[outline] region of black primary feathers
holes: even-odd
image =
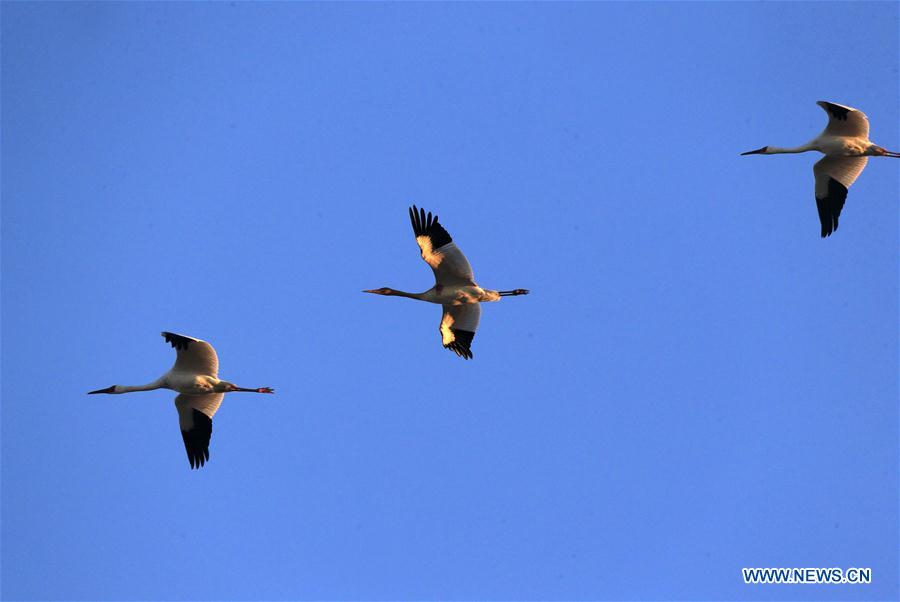
[[[453,241],[449,234],[438,221],[438,215],[432,216],[431,212],[426,213],[424,209],[419,209],[413,205],[409,210],[410,217],[414,232],[416,237],[423,236],[430,238],[432,249],[437,249]]]
[[[849,190],[842,184],[833,178],[829,178],[827,195],[822,198],[816,197],[817,208],[821,224],[821,235],[824,239],[838,229],[838,220]]]
[[[192,339],[184,336],[169,332],[161,332],[162,336],[164,337],[166,342],[171,344],[176,350],[182,349],[187,350],[190,343],[195,341]]]
[[[831,116],[838,120],[847,121],[849,109],[834,104],[826,101],[821,101],[822,106],[824,106]]]
[[[193,427],[186,431],[182,431],[182,435],[189,460],[192,469],[202,467],[209,458],[209,443],[211,438],[212,428],[212,420],[204,413],[196,409],[192,409]]]
[[[450,330],[454,336],[454,341],[444,347],[454,352],[459,356],[465,359],[469,359],[473,358],[473,354],[471,350],[471,344],[475,335],[475,332],[450,328]]]

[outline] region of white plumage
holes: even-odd
[[[827,155],[814,165],[815,195],[823,239],[838,229],[838,221],[849,189],[865,168],[869,156],[900,157],[898,153],[887,150],[868,141],[869,123],[865,113],[851,107],[825,101],[818,101],[818,105],[825,110],[829,118],[828,124],[821,134],[807,144],[796,147],[785,148],[769,146],[746,152],[741,155],[800,153],[810,151],[817,151]]]
[[[215,349],[207,341],[164,331],[161,336],[176,349],[176,360],[171,369],[158,379],[146,385],[134,386],[113,385],[107,388],[89,392],[89,394],[118,394],[164,388],[178,392],[175,403],[179,419],[179,425],[191,468],[200,468],[209,458],[209,446],[212,430],[212,420],[227,392],[274,393],[268,386],[251,389],[238,387],[232,383],[218,379],[218,359]]]
[[[529,294],[525,289],[498,291],[481,288],[474,280],[473,271],[467,259],[435,216],[413,206],[408,211],[422,259],[434,270],[435,286],[422,293],[409,293],[385,287],[362,291],[369,293],[412,298],[442,305],[442,315],[439,329],[443,346],[465,359],[472,358],[471,344],[480,320],[480,302],[498,301],[501,297]]]

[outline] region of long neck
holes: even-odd
[[[807,152],[812,150],[816,150],[816,146],[812,143],[808,143],[797,147],[788,147],[784,148],[780,147],[769,146],[764,154],[793,154]]]
[[[131,386],[118,386],[117,393],[124,393],[156,390],[164,387],[164,383],[163,379],[159,379],[145,385]]]
[[[427,293],[411,293],[403,291],[397,290],[393,290],[390,296],[399,296],[419,300],[423,300]]]

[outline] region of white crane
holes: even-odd
[[[889,151],[868,141],[869,123],[865,114],[854,108],[825,101],[816,102],[827,112],[829,120],[824,132],[808,143],[797,147],[785,148],[769,146],[746,152],[740,155],[799,153],[817,150],[826,156],[814,164],[815,195],[821,226],[821,237],[827,237],[838,229],[838,222],[849,188],[862,172],[870,156],[900,157],[900,153]]]
[[[480,302],[498,301],[502,297],[528,294],[529,290],[519,289],[507,291],[497,291],[482,288],[475,283],[472,269],[467,259],[435,216],[413,206],[408,210],[422,258],[433,270],[436,282],[434,287],[422,293],[409,293],[385,287],[362,292],[391,296],[400,296],[425,301],[442,305],[443,311],[439,329],[444,347],[449,349],[465,359],[472,358],[471,344],[480,320]]]
[[[172,368],[158,379],[146,385],[134,386],[114,385],[104,389],[92,391],[87,394],[118,394],[164,388],[178,392],[175,403],[179,418],[179,424],[191,468],[200,468],[209,458],[209,445],[212,429],[212,419],[227,392],[275,393],[270,387],[242,388],[218,378],[218,359],[215,349],[207,342],[194,338],[169,332],[162,332],[162,337],[176,349],[176,361]]]

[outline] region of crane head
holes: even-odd
[[[766,154],[768,150],[768,146],[767,146],[762,147],[762,148],[754,150],[741,153],[741,156],[755,154]]]
[[[368,290],[363,290],[362,292],[389,296],[394,294],[394,290],[390,288],[386,287],[381,288]]]
[[[103,389],[96,390],[88,392],[87,394],[113,394],[117,393],[117,385],[114,385],[107,388]]]

